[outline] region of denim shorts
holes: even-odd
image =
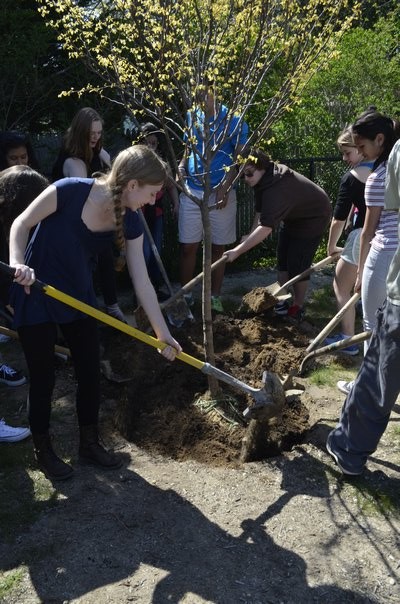
[[[342,260],[349,263],[357,266],[359,257],[360,249],[360,240],[362,229],[358,228],[351,231],[345,243],[341,257]]]

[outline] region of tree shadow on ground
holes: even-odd
[[[327,583],[312,588],[307,582],[305,561],[297,554],[275,543],[268,533],[268,520],[278,515],[293,497],[303,494],[327,498],[329,491],[326,476],[320,471],[317,479],[309,482],[302,479],[309,469],[311,461],[317,470],[318,461],[303,453],[292,460],[280,461],[283,473],[282,486],[284,493],[256,519],[242,519],[242,534],[233,536],[209,519],[196,507],[172,489],[165,490],[151,484],[128,468],[110,475],[83,468],[76,471],[76,479],[56,486],[62,497],[55,508],[48,509],[29,531],[18,535],[12,548],[0,547],[1,568],[9,570],[23,564],[27,566],[39,601],[56,603],[81,598],[93,591],[111,584],[117,589],[143,565],[151,566],[149,580],[155,584],[151,599],[141,598],[140,585],[135,590],[135,600],[157,604],[178,603],[188,594],[195,594],[207,601],[222,604],[237,602],[323,602],[327,604],[366,603],[366,596]],[[25,483],[26,492],[20,495],[33,498],[33,484]],[[296,472],[299,480],[292,480]]]

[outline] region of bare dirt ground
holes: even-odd
[[[241,463],[241,452],[249,430],[240,413],[251,401],[248,396],[223,385],[225,399],[217,405],[205,397],[206,377],[199,371],[178,361],[169,365],[151,348],[103,327],[104,355],[116,376],[130,381],[103,381],[102,431],[105,443],[124,456],[124,468],[110,474],[77,464],[77,432],[73,404],[73,370],[69,363],[59,362],[54,409],[55,446],[75,467],[74,479],[53,486],[36,471],[30,441],[0,446],[0,455],[7,450],[6,462],[12,466],[10,451],[23,448],[25,463],[1,471],[0,480],[12,477],[16,516],[23,502],[36,511],[35,519],[19,517],[11,533],[0,534],[0,601],[8,604],[71,603],[95,604],[135,602],[141,603],[294,604],[398,603],[400,599],[399,507],[400,479],[399,405],[395,409],[388,429],[363,478],[345,480],[325,452],[325,437],[336,422],[344,397],[334,386],[314,386],[307,376],[296,376],[293,386],[298,392],[289,392],[282,414],[263,426],[251,463]],[[282,376],[299,367],[309,341],[319,330],[307,319],[301,324],[277,318],[269,310],[261,313],[230,312],[214,320],[217,367],[259,389],[265,368]],[[273,272],[255,271],[225,276],[224,295],[233,302],[239,302],[243,293],[275,280]],[[27,386],[13,390],[2,387],[0,394],[10,424],[24,423]],[[174,333],[188,354],[203,359],[200,319]],[[321,358],[308,369],[338,360],[346,370],[355,371],[361,359],[339,355]],[[24,368],[17,342],[7,352]],[[313,277],[313,288],[329,282],[329,277]]]

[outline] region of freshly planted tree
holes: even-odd
[[[122,104],[133,119],[145,115],[157,122],[165,133],[173,166],[178,174],[179,186],[201,207],[204,228],[203,265],[203,312],[204,340],[207,362],[214,363],[210,297],[211,289],[211,248],[208,198],[211,192],[210,167],[214,157],[232,131],[233,119],[238,127],[256,109],[259,120],[247,144],[256,144],[272,125],[295,101],[314,72],[331,57],[341,36],[349,27],[359,8],[358,3],[345,0],[311,0],[307,2],[272,0],[181,0],[101,0],[83,4],[74,0],[38,0],[41,12],[49,25],[57,30],[59,41],[72,58],[82,60],[103,83],[95,87],[90,83],[84,88]],[[181,153],[195,152],[202,166],[203,201],[188,192],[184,178],[177,169]],[[205,101],[205,89],[211,82],[216,97],[229,107],[222,135],[215,141]],[[198,123],[198,110],[205,113],[202,152],[197,151],[194,129]],[[233,187],[239,174],[228,174]],[[210,388],[215,394],[218,384],[210,382]]]

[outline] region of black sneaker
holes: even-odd
[[[25,376],[23,376],[21,372],[15,370],[9,366],[2,364],[0,367],[0,383],[6,384],[6,385],[14,387],[19,386],[24,384],[28,381]]]
[[[279,316],[286,316],[288,313],[289,306],[289,302],[286,300],[279,302],[274,306],[274,313]]]

